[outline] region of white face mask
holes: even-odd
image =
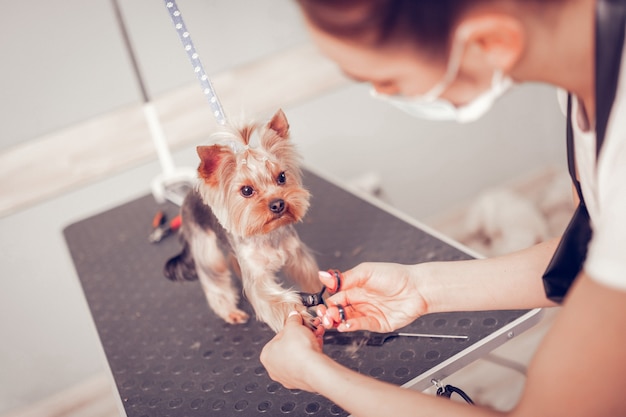
[[[378,93],[375,89],[371,89],[371,95],[386,101],[413,116],[429,120],[448,121],[456,121],[460,123],[465,123],[477,120],[489,111],[496,100],[513,86],[513,81],[499,70],[494,72],[490,88],[468,103],[458,107],[446,100],[439,97],[456,78],[460,67],[463,52],[464,42],[459,42],[453,48],[446,73],[441,81],[423,95],[410,97],[399,95],[386,95]]]

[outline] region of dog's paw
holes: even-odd
[[[228,323],[233,324],[242,324],[247,322],[249,318],[249,315],[245,312],[241,310],[237,309],[233,311],[232,311],[225,316],[221,317]]]

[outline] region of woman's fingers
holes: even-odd
[[[321,320],[322,325],[327,329],[335,328],[339,331],[343,332],[361,330],[379,331],[381,328],[380,319],[374,314],[370,314],[360,310],[361,305],[357,306],[353,305],[330,305],[327,307],[321,306],[318,309],[318,316]]]
[[[326,287],[330,293],[335,293],[364,285],[363,282],[367,280],[367,275],[363,275],[360,271],[363,267],[363,264],[342,273],[339,270],[333,269],[326,271],[319,271],[319,279]]]
[[[289,323],[293,323],[302,324],[302,317],[299,312],[294,310],[289,313],[284,325],[288,325]]]
[[[331,270],[327,271],[319,271],[319,278],[322,283],[327,289],[330,293],[334,293],[344,289],[344,282],[343,275],[340,271],[336,270]]]

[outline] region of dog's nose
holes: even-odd
[[[279,214],[283,213],[285,209],[285,204],[284,200],[280,199],[275,199],[270,202],[269,205],[270,210],[274,213]]]

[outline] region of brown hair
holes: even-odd
[[[442,52],[446,50],[449,36],[457,18],[467,5],[481,0],[297,0],[309,22],[317,28],[333,36],[340,38],[366,42],[378,46],[392,41],[407,40],[418,43],[425,52]]]

